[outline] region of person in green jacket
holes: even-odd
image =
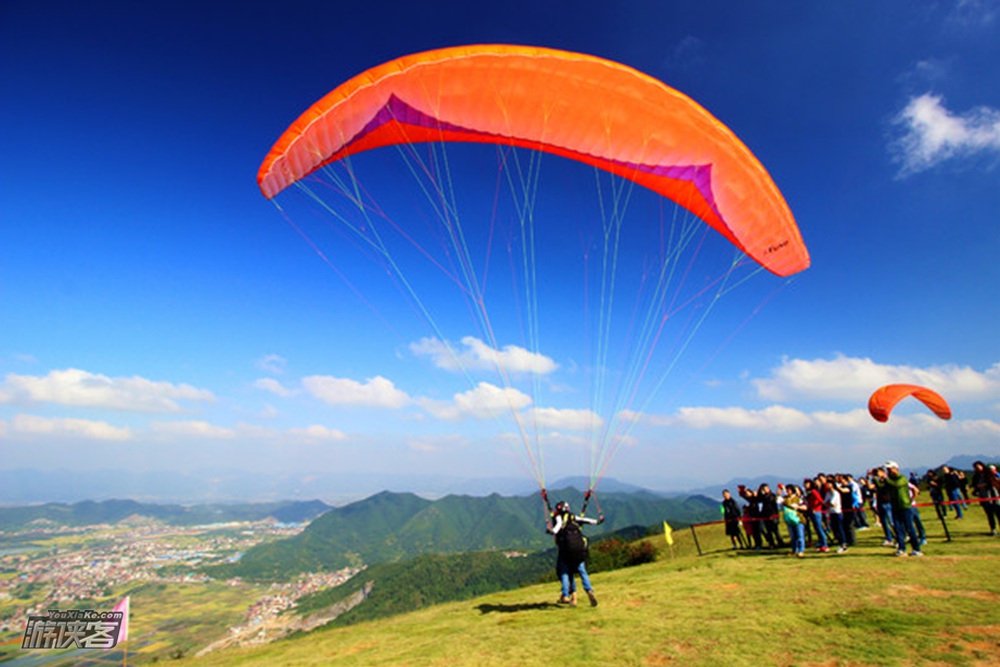
[[[906,556],[906,538],[909,538],[912,550],[910,556],[918,557],[923,556],[915,528],[913,514],[916,510],[913,506],[907,478],[900,473],[898,464],[894,461],[887,461],[882,468],[876,470],[876,485],[880,488],[886,488],[889,492],[891,511],[897,544],[896,556]]]

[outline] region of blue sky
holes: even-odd
[[[507,388],[477,368],[492,348],[434,286],[422,293],[436,308],[440,331],[429,328],[357,247],[303,213],[291,217],[330,260],[330,267],[257,189],[255,172],[273,142],[302,111],[345,79],[392,58],[433,48],[473,43],[515,43],[578,51],[626,63],[686,93],[730,127],[762,161],[787,199],[811,253],[812,267],[789,281],[755,275],[749,293],[726,296],[658,392],[651,396],[607,470],[612,477],[661,488],[723,481],[733,476],[865,469],[890,457],[906,465],[933,465],[957,454],[1000,454],[1000,1],[955,2],[731,3],[633,2],[381,3],[378,8],[334,2],[220,4],[184,2],[4,3],[0,9],[0,415],[1,469],[244,470],[257,472],[530,477],[509,419],[488,409],[498,400],[536,418],[546,480],[591,472],[581,424],[590,415],[583,385],[588,361],[570,319],[549,325],[536,349],[526,345],[502,308],[494,313],[506,367],[534,369],[535,390],[520,376]],[[924,384],[947,396],[955,418],[941,422],[910,401],[882,425],[866,415],[868,394],[890,381]],[[566,229],[589,200],[573,179],[594,180],[549,158],[539,211]],[[494,153],[467,156],[459,147],[455,163],[475,165],[456,177],[467,199],[491,206]],[[372,156],[366,181],[402,221],[407,200],[396,194],[390,154]],[[570,301],[556,269],[542,293],[547,314]],[[464,360],[465,378],[436,353],[445,339]],[[657,217],[658,204],[638,196],[632,212]]]

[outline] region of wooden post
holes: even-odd
[[[692,524],[690,527],[699,556],[703,556],[700,546],[695,529],[695,526]]]

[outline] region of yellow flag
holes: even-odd
[[[672,535],[672,529],[665,520],[663,523],[664,532],[664,536],[666,541],[668,545],[672,546],[674,542]]]

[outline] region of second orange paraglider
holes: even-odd
[[[935,414],[942,419],[947,420],[953,416],[950,407],[942,396],[933,390],[921,386],[908,384],[892,384],[880,388],[873,393],[869,401],[869,411],[873,418],[881,422],[887,422],[890,414],[895,406],[906,397],[912,396],[923,403]]]

